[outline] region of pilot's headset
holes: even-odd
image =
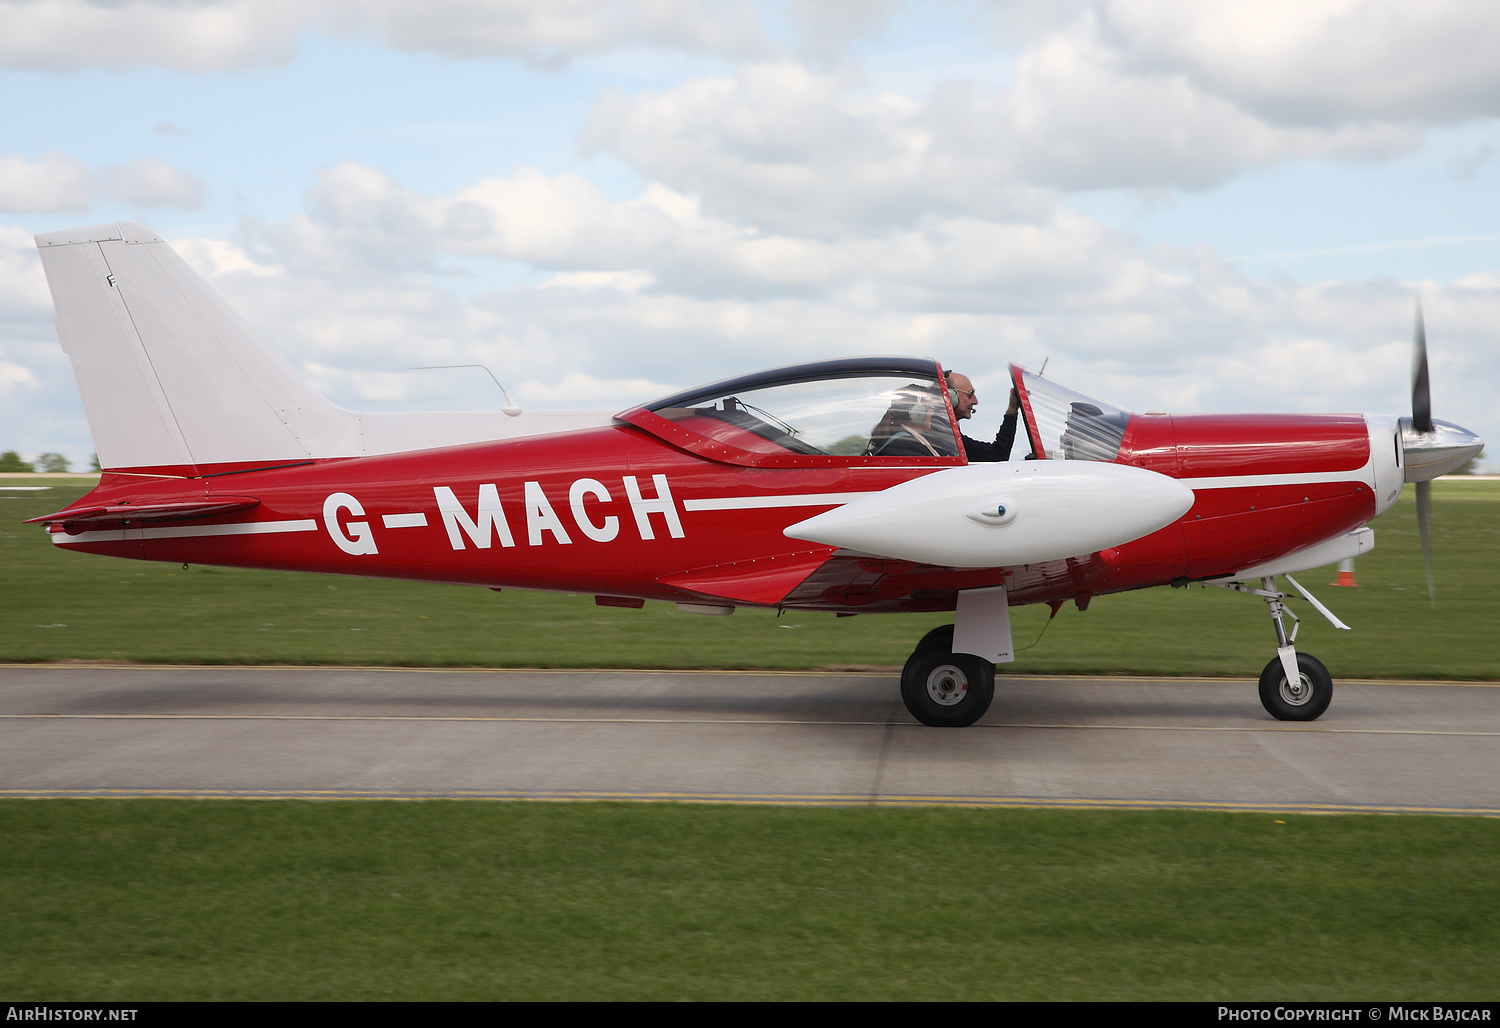
[[[936,412],[923,393],[913,388],[898,391],[897,398],[901,405],[894,407],[897,420],[912,424],[922,424]]]
[[[954,373],[953,371],[943,371],[943,377],[944,385],[947,395],[947,399],[950,406],[955,412],[959,409],[960,393],[952,384],[951,379]]]

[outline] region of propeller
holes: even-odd
[[[1418,527],[1429,595],[1430,604],[1435,608],[1435,590],[1430,537],[1430,495],[1431,485],[1430,481],[1419,481],[1415,485]]]
[[[1458,425],[1432,419],[1425,327],[1421,304],[1418,300],[1415,311],[1412,386],[1412,417],[1401,419],[1405,480],[1415,484],[1418,526],[1430,601],[1435,607],[1435,589],[1431,553],[1430,527],[1431,515],[1431,480],[1457,468],[1483,450],[1483,439]]]
[[[1432,431],[1429,375],[1424,318],[1419,298],[1415,307],[1412,400],[1412,419],[1414,431],[1425,434]],[[1435,586],[1431,555],[1430,526],[1431,480],[1423,480],[1415,483],[1418,529],[1428,588],[1430,605],[1435,608]]]
[[[1420,300],[1417,300],[1415,308],[1412,401],[1412,421],[1414,430],[1420,433],[1430,433],[1432,428],[1429,377],[1424,318]]]

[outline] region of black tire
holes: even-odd
[[[1316,658],[1304,653],[1297,653],[1300,682],[1298,689],[1288,688],[1286,675],[1279,657],[1271,661],[1262,672],[1259,682],[1259,693],[1262,704],[1273,717],[1287,721],[1309,721],[1317,719],[1325,712],[1331,701],[1333,689],[1331,677],[1325,666]]]
[[[994,688],[994,665],[980,657],[943,650],[914,653],[903,668],[901,690],[906,709],[921,723],[934,727],[966,727],[980,719],[992,703]]]
[[[953,647],[953,640],[955,625],[951,624],[935,628],[925,634],[916,646],[912,653],[913,657],[936,651],[951,652]]]

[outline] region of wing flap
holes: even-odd
[[[659,578],[662,584],[708,596],[767,606],[776,605],[819,568],[836,551],[831,547],[704,567]]]

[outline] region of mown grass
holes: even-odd
[[[0,994],[12,999],[1334,999],[1492,999],[1500,963],[1500,883],[1494,874],[1500,821],[1487,819],[1093,811],[821,809],[673,805],[0,800]],[[658,603],[636,612],[596,608],[588,598],[131,562],[60,552],[20,519],[61,507],[84,486],[0,499],[0,660],[127,660],[509,666],[804,667],[900,664],[915,638],[943,616],[834,617],[741,611],[731,618],[695,618]],[[1331,569],[1303,576],[1357,631],[1338,634],[1310,614],[1300,641],[1343,676],[1500,677],[1493,571],[1500,562],[1500,483],[1439,482],[1435,492],[1440,606],[1428,608],[1410,498],[1376,524],[1380,548],[1359,563],[1360,590],[1324,589]],[[1194,589],[1097,598],[1086,614],[1067,608],[1015,670],[1255,675],[1271,654],[1263,605],[1247,597]],[[1013,610],[1019,643],[1041,629],[1046,609]]]
[[[89,486],[63,481],[45,493],[0,493],[0,661],[44,661],[74,659],[183,662],[370,664],[488,666],[798,668],[900,665],[926,629],[951,620],[951,615],[865,615],[858,617],[740,610],[731,618],[702,618],[656,602],[639,611],[595,607],[591,598],[351,578],[138,562],[59,551],[22,519],[59,509]],[[1500,678],[1500,592],[1493,587],[1500,569],[1500,482],[1447,480],[1434,484],[1437,607],[1429,606],[1410,494],[1376,523],[1377,549],[1358,563],[1359,589],[1329,589],[1333,568],[1310,571],[1298,577],[1355,630],[1339,633],[1298,600],[1293,605],[1304,618],[1298,646],[1321,657],[1337,677]],[[1049,625],[1046,606],[1012,609],[1016,645],[1027,646],[1047,626],[1040,643],[1021,652],[1011,670],[1022,673],[1116,673],[1256,676],[1272,655],[1273,635],[1261,601],[1217,589],[1157,589],[1096,598],[1087,613],[1068,607]],[[41,484],[21,476],[2,484]]]
[[[998,810],[816,809],[605,804],[137,801],[0,801],[0,993],[11,999],[1181,999],[1493,999],[1500,964],[1499,820],[1464,818]]]

